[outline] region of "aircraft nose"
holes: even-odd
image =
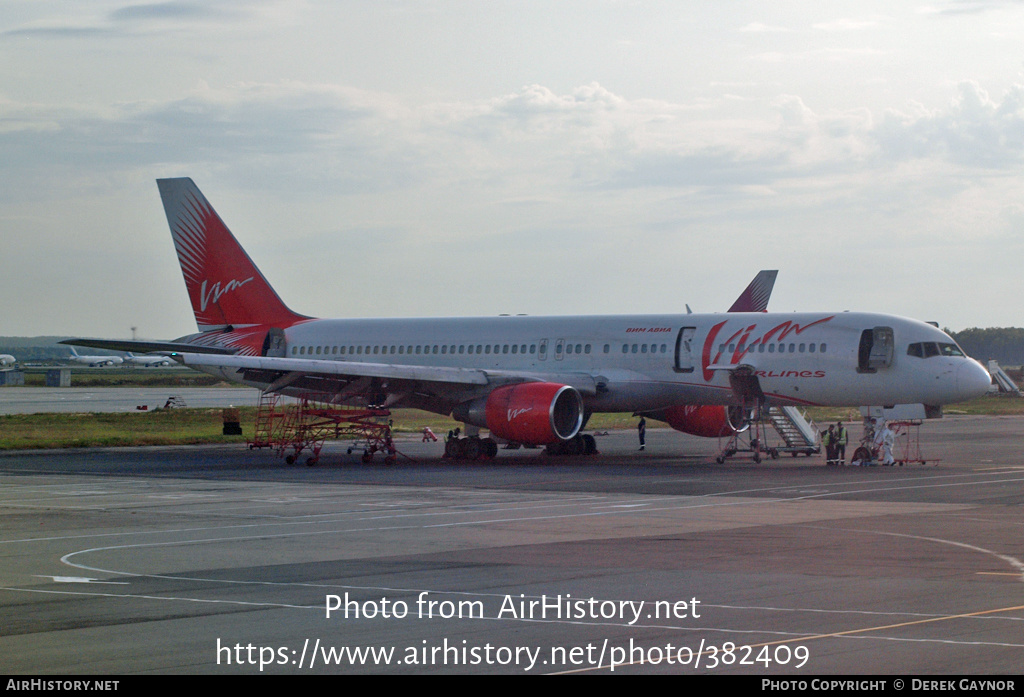
[[[987,370],[979,363],[972,359],[960,366],[957,372],[957,389],[962,400],[966,401],[986,394],[991,385],[991,377]]]

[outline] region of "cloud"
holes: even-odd
[[[785,33],[793,30],[778,26],[768,25],[758,22],[754,22],[743,26],[738,29],[739,32],[750,33]]]
[[[235,27],[241,22],[273,15],[278,23],[288,12],[288,0],[221,0],[215,3],[190,2],[185,0],[168,0],[156,3],[129,4],[98,14],[89,8],[63,4],[56,5],[53,17],[38,19],[24,25],[0,32],[0,37],[69,38],[131,36],[140,33],[176,29],[182,27],[194,27],[198,24],[227,25]]]
[[[775,188],[796,183],[825,190],[838,184],[824,182],[823,175],[853,180],[915,160],[1017,173],[1024,155],[1024,87],[1015,87],[996,102],[975,83],[963,83],[947,108],[929,112],[921,108],[885,112],[879,119],[865,109],[818,114],[796,95],[781,95],[756,118],[733,100],[696,104],[624,98],[593,82],[561,94],[537,84],[491,99],[415,104],[384,94],[330,85],[281,82],[240,84],[216,89],[202,84],[186,96],[171,101],[128,103],[103,108],[61,107],[0,101],[0,167],[15,184],[0,194],[4,199],[25,195],[19,188],[47,176],[91,169],[180,171],[201,168],[232,171],[251,188],[274,188],[283,179],[298,187],[328,187],[335,193],[460,186],[490,187],[507,199],[533,200],[559,190]]]
[[[878,25],[878,21],[874,19],[858,19],[843,18],[814,24],[811,26],[818,30],[828,32],[843,32],[858,31],[870,28]]]
[[[1015,85],[1004,94],[1002,101],[997,102],[974,82],[962,82],[958,88],[958,94],[945,109],[931,111],[918,107],[908,112],[888,110],[872,135],[886,154],[897,159],[943,159],[958,165],[996,170],[1017,171],[1024,156],[1024,86]]]

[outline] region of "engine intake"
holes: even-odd
[[[553,383],[520,383],[497,388],[486,397],[459,405],[453,410],[452,417],[460,421],[489,429],[494,436],[506,440],[529,445],[546,445],[572,439],[579,432],[583,422],[583,403],[579,392],[570,386]]]

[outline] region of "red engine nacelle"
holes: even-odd
[[[685,405],[668,408],[664,412],[664,419],[673,429],[694,435],[705,437],[714,437],[727,436],[744,431],[748,428],[742,407],[707,406]]]
[[[577,435],[583,423],[583,407],[581,395],[573,387],[552,383],[520,383],[497,388],[486,397],[459,406],[453,412],[453,417],[464,422],[487,428],[498,438],[528,445],[545,445],[568,440]]]

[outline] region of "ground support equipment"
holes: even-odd
[[[326,440],[354,440],[348,448],[349,455],[356,449],[362,449],[362,462],[370,463],[375,453],[383,452],[385,464],[393,464],[397,459],[398,452],[393,442],[388,409],[372,407],[365,408],[341,406],[312,397],[304,397],[294,401],[282,401],[281,396],[262,393],[257,411],[253,440],[248,443],[250,448],[272,447],[289,464],[294,464],[302,453],[308,451],[307,465],[312,466],[318,463],[321,450]]]
[[[907,464],[916,464],[927,465],[929,461],[935,465],[941,460],[933,458],[926,459],[920,449],[920,428],[922,420],[914,420],[895,420],[886,422],[895,435],[895,443],[893,447],[893,456],[896,464],[903,466]],[[866,424],[864,437],[859,445],[855,450],[850,463],[859,462],[861,466],[879,466],[883,450],[882,445],[874,443],[874,429]]]
[[[779,407],[772,406],[767,410],[769,422],[782,439],[784,444],[767,448],[774,458],[780,453],[789,453],[795,458],[800,454],[810,456],[821,452],[820,435],[814,422],[807,419],[805,413],[801,413],[795,406]]]
[[[739,453],[751,453],[751,458],[755,463],[759,463],[763,455],[770,456],[773,460],[778,458],[778,449],[767,447],[765,423],[760,419],[752,419],[748,428],[743,431],[733,433],[725,440],[725,446],[721,448],[722,438],[719,438],[720,451],[716,459],[717,464],[722,464],[726,460]]]

